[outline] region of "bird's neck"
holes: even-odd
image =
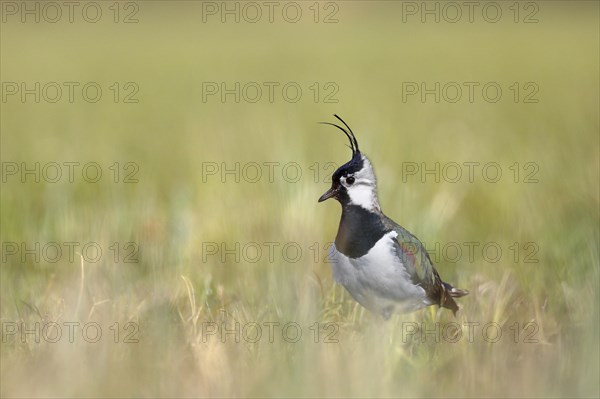
[[[335,242],[336,248],[341,252],[350,257],[354,258],[359,257],[367,253],[370,248],[385,234],[386,230],[382,220],[380,212],[371,212],[360,206],[350,204],[342,205],[342,214]]]

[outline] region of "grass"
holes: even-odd
[[[1,193],[2,243],[0,314],[2,323],[1,390],[2,397],[222,396],[327,397],[597,397],[599,393],[599,158],[598,3],[541,2],[538,24],[515,24],[509,18],[497,23],[400,23],[400,3],[339,2],[339,24],[290,23],[201,23],[201,3],[181,2],[175,7],[159,1],[140,4],[139,24],[88,23],[26,24],[6,22],[1,25],[1,81],[6,82],[98,82],[104,89],[103,99],[94,105],[81,100],[53,103],[10,100],[1,103],[2,162],[32,163],[97,162],[104,173],[99,183],[89,183],[79,176],[53,183],[5,175]],[[315,201],[328,187],[329,162],[344,163],[350,156],[341,133],[315,122],[331,119],[336,112],[349,122],[377,171],[382,210],[426,242],[444,279],[472,293],[459,301],[462,309],[455,319],[449,311],[432,308],[384,321],[361,308],[332,279],[325,248],[335,235],[340,212],[335,203]],[[499,103],[402,100],[402,82],[497,82],[505,91]],[[297,82],[305,90],[299,102],[202,101],[202,82]],[[446,165],[450,162],[498,163],[504,173],[498,183],[489,183],[480,175],[454,183],[402,174],[408,162]],[[136,82],[139,104],[113,103],[111,82]],[[536,82],[538,103],[513,102],[511,83]],[[311,84],[336,83],[338,103],[313,102]],[[8,331],[13,325],[32,329],[36,322],[51,338],[54,322],[63,328],[60,340]],[[33,248],[40,242],[39,258],[10,254],[9,242]],[[96,243],[103,251],[99,262],[82,261],[84,243]],[[537,165],[536,182],[524,183],[528,161]],[[136,183],[123,183],[130,162],[137,164]],[[48,262],[54,249],[46,244],[56,242],[63,252],[56,263]],[[498,258],[481,250],[487,242],[503,251]],[[240,163],[240,179],[219,173]],[[261,178],[254,182],[248,164],[261,165]],[[65,323],[79,323],[71,343]],[[465,242],[479,243],[470,260]],[[272,183],[265,162],[276,162]],[[517,184],[511,168],[517,161],[520,173]],[[136,263],[123,262],[134,248]],[[453,243],[463,250],[454,262]],[[68,256],[68,242],[81,243]],[[303,175],[294,181],[295,162]],[[102,334],[94,344],[90,342],[100,327]],[[220,172],[215,175],[206,174],[215,164]],[[121,173],[113,182],[115,161]],[[493,343],[497,327],[503,334]]]

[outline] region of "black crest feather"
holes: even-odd
[[[341,121],[348,130],[334,123],[326,122],[319,122],[319,123],[333,126],[341,130],[348,138],[350,143],[350,147],[352,151],[353,157],[360,153],[358,143],[351,128],[349,126],[343,119],[336,114],[334,114],[334,117]]]

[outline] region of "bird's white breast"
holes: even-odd
[[[334,243],[330,249],[330,256],[334,277],[337,282],[345,287],[354,298],[365,307],[373,311],[384,314],[390,311],[413,311],[428,305],[427,297],[423,288],[412,283],[409,274],[395,251],[395,239],[398,233],[391,231],[386,234],[364,255],[358,258],[350,258],[339,252]]]

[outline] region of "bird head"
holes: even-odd
[[[379,206],[376,191],[376,178],[371,164],[367,157],[360,152],[357,140],[354,134],[350,128],[338,115],[334,115],[346,128],[346,129],[336,124],[327,122],[321,122],[335,127],[341,130],[348,137],[352,154],[352,158],[346,163],[338,168],[332,175],[332,187],[320,197],[318,201],[321,202],[333,197],[343,205],[357,205],[372,211],[379,210]]]

